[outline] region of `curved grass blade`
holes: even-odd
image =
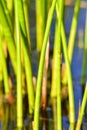
[[[11,30],[11,33],[13,33],[13,27],[10,15],[9,11],[7,7],[6,1],[5,0],[1,0],[2,5],[4,9],[4,11],[6,15],[9,26]],[[9,3],[10,3],[10,2],[9,1]]]
[[[41,51],[43,40],[45,31],[46,21],[46,0],[36,0],[36,34],[37,46],[37,50],[40,51]]]
[[[21,129],[22,129],[23,125],[23,113],[22,98],[22,80],[21,73],[22,75],[21,68],[21,50],[20,35],[20,29],[19,25],[18,12],[18,8],[19,8],[17,4],[17,0],[14,0],[15,12],[15,17],[16,31],[16,39],[17,53],[17,73],[18,71],[17,76],[17,127]]]
[[[78,17],[80,9],[80,1],[82,0],[76,0],[75,6],[74,9],[74,14],[72,19],[72,23],[70,31],[69,39],[68,44],[68,54],[70,65],[72,61],[74,47],[76,34],[77,26],[78,21]],[[63,84],[67,84],[67,73],[65,69],[64,75],[62,81]]]
[[[25,0],[23,3],[24,11],[25,20],[27,33],[28,41],[29,47],[31,50],[31,43],[30,32],[29,19],[29,0]]]
[[[24,17],[23,7],[23,3],[22,0],[21,0],[17,1],[17,3],[18,7],[21,7],[19,8],[18,9],[18,13],[20,25],[21,31],[22,43],[24,54],[25,68],[26,77],[27,83],[28,94],[29,108],[29,113],[32,114],[33,114],[34,108],[34,89],[32,77],[32,71],[30,59],[28,48],[28,42],[26,29]]]
[[[17,72],[16,65],[17,67],[16,58],[16,50],[14,38],[10,25],[8,20],[8,16],[7,15],[9,14],[6,14],[3,6],[2,2],[0,2],[0,22],[3,28],[3,30],[7,44],[8,49],[9,53],[13,66],[15,74],[17,74]]]
[[[71,26],[69,39],[68,46],[68,53],[70,64],[72,60],[72,58],[73,52],[75,40],[77,27],[78,18],[80,7],[80,1],[82,0],[76,0],[74,11],[74,13],[72,21],[72,25]]]
[[[84,44],[84,48],[83,61],[82,68],[82,72],[81,85],[84,85],[85,83],[85,77],[86,67],[87,59],[86,61],[87,55],[87,11],[86,9],[86,14],[85,27],[85,36],[84,41],[85,39]]]
[[[0,54],[2,65],[3,74],[4,82],[5,94],[8,94],[10,91],[10,89],[8,81],[8,75],[6,63],[6,59],[5,58],[3,49],[1,40],[2,38],[1,37],[1,33],[0,36]],[[1,30],[0,29],[0,31],[1,31]]]
[[[43,74],[44,62],[46,49],[48,38],[50,30],[50,28],[53,16],[56,2],[56,0],[53,0],[52,5],[50,9],[48,18],[47,22],[46,29],[44,37],[42,49],[41,54],[39,66],[38,75],[37,81],[36,96],[35,105],[34,120],[34,130],[39,130],[39,115],[40,109],[39,111],[40,105],[41,92],[42,80]]]
[[[32,116],[34,109],[34,89],[32,77],[32,71],[30,57],[28,53],[28,50],[25,44],[27,43],[26,38],[26,36],[25,38],[23,34],[21,30],[22,38],[22,43],[24,54],[25,68],[26,78],[27,84],[28,94],[29,108],[29,114],[31,114]]]
[[[17,1],[17,3],[19,8],[18,11],[19,21],[21,29],[23,33],[27,40],[27,43],[29,43],[28,42],[27,32],[25,19],[24,12],[23,4],[23,0],[21,0]],[[29,44],[27,44],[26,43],[27,48],[29,48],[28,45]]]
[[[80,107],[78,118],[76,126],[76,130],[80,130],[81,128],[82,121],[84,114],[85,109],[87,100],[87,82],[85,88],[85,89],[83,97],[81,106]]]
[[[68,129],[73,130],[74,130],[75,124],[75,112],[74,99],[73,85],[72,81],[72,77],[70,68],[70,64],[68,54],[67,43],[64,29],[63,24],[62,22],[61,28],[61,32],[62,40],[63,48],[65,59],[67,70],[68,85],[68,89],[69,99],[69,114],[70,128]]]
[[[56,5],[59,6],[59,10],[57,10],[58,12],[56,13],[59,13],[59,16],[56,20],[55,36],[54,45],[53,60],[52,75],[52,83],[51,94],[51,98],[52,96],[53,100],[57,100],[57,118],[54,123],[55,123],[55,130],[58,129],[62,130],[62,123],[61,108],[61,93],[60,95],[61,91],[61,73],[60,75],[61,71],[61,65],[60,67],[61,63],[61,23],[63,15],[63,12],[64,0],[59,0],[61,1],[57,1]],[[55,112],[54,114],[56,114]]]

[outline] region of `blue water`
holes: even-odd
[[[79,104],[81,104],[82,98],[82,87],[80,83],[81,81],[82,65],[83,58],[83,54],[84,50],[83,51],[84,43],[84,37],[85,23],[86,9],[82,8],[81,7],[78,20],[78,24],[77,29],[76,36],[74,49],[72,62],[71,65],[72,78],[73,82],[74,93],[75,103],[76,120],[77,120],[78,114]],[[64,17],[65,15],[64,22],[65,30],[67,39],[67,43],[68,43],[68,39],[69,37],[70,31],[72,20],[74,7],[72,6],[67,6],[66,8],[65,6]],[[52,50],[53,47],[54,38],[55,26],[55,20],[56,18],[54,13],[54,17],[52,23],[50,35],[50,46]],[[63,128],[64,130],[68,130],[69,126],[68,119],[68,117],[63,117]],[[37,68],[34,64],[33,69],[34,71],[33,72],[36,77],[37,73]],[[83,130],[86,130],[87,128],[87,126],[86,122],[83,122]],[[33,26],[33,30],[31,31],[32,36],[33,36],[35,32],[34,33],[35,29],[35,26]],[[87,74],[87,69],[86,71],[86,76]],[[87,76],[85,79],[87,80]],[[31,48],[33,48],[36,46],[34,45],[35,46]],[[35,7],[34,8],[35,10]]]
[[[79,103],[81,106],[82,96],[83,96],[82,91],[82,87],[80,82],[81,82],[82,66],[83,56],[84,48],[83,50],[84,44],[84,37],[85,23],[86,9],[81,8],[80,11],[79,16],[77,29],[75,43],[74,49],[72,62],[71,65],[72,78],[73,82],[74,92],[75,105],[76,119],[77,120],[79,107]],[[73,11],[74,7],[72,6],[69,7],[68,5],[66,8],[65,6],[65,12],[64,16],[65,16],[64,22],[66,34],[67,40],[69,37],[70,31],[72,20],[73,15]],[[51,47],[53,47],[54,35],[55,27],[54,29],[55,23],[55,16],[52,23],[50,39],[51,39]],[[68,118],[67,117],[63,117],[63,125],[64,130],[68,130],[69,126],[68,122]],[[85,121],[86,119],[85,123],[83,120],[83,130],[86,130],[87,128],[87,116],[84,117],[86,118]],[[86,76],[87,74],[87,69],[85,74]],[[86,82],[87,81],[87,77],[85,77]],[[85,115],[85,113],[83,114]],[[68,43],[68,40],[67,41]]]

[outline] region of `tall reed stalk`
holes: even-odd
[[[46,113],[47,103],[47,75],[48,77],[47,73],[48,75],[47,71],[48,72],[49,58],[49,39],[48,41],[46,51],[44,65],[43,75],[42,86],[42,99],[41,103],[42,111],[42,118],[46,118],[47,117]],[[43,128],[41,129],[46,130],[47,129],[47,125],[45,124],[47,124],[45,120],[43,122]]]
[[[29,114],[33,114],[34,108],[34,89],[32,75],[32,71],[30,58],[29,51],[28,40],[27,31],[26,27],[24,14],[23,5],[23,1],[21,0],[18,1],[18,5],[19,9],[18,7],[18,13],[20,25],[21,32],[22,44],[24,54],[24,58],[25,70],[27,85],[28,95],[29,109]]]
[[[74,14],[72,19],[72,23],[70,31],[69,39],[68,44],[68,55],[70,63],[71,65],[73,54],[74,46],[76,34],[77,27],[78,19],[80,8],[80,0],[76,0],[75,6],[74,9]],[[67,74],[66,69],[62,80],[63,85],[64,84],[67,84],[67,75],[66,77]]]
[[[17,67],[16,58],[16,50],[15,43],[14,39],[12,26],[11,19],[9,15],[8,10],[6,6],[6,4],[4,0],[1,0],[0,3],[0,22],[2,26],[3,28],[4,26],[3,31],[7,44],[7,46],[9,53],[13,66],[15,74],[17,74],[17,70],[16,65]]]
[[[30,32],[29,19],[29,0],[25,0],[23,3],[24,13],[26,26],[27,33],[28,41],[29,48],[31,49],[31,45]]]
[[[54,47],[53,60],[52,75],[52,85],[51,92],[51,96],[53,100],[57,100],[57,119],[54,118],[55,120],[54,124],[55,123],[54,127],[55,125],[55,130],[57,129],[60,130],[58,129],[62,130],[62,123],[61,108],[61,77],[60,79],[61,75],[60,77],[61,69],[61,25],[63,14],[63,12],[64,0],[59,0],[61,1],[57,1],[56,5],[58,6],[59,10],[56,10],[59,12],[56,12],[60,15],[59,16],[56,20],[55,35]],[[56,114],[55,111],[54,114]],[[53,104],[54,106],[54,103]]]
[[[80,7],[80,0],[77,0],[75,4],[74,13],[74,15],[72,21],[72,25],[71,26],[69,39],[68,46],[68,54],[70,62],[71,64],[73,53],[75,40],[77,27],[78,19],[78,18]]]
[[[68,87],[69,101],[69,116],[70,126],[69,130],[74,130],[75,124],[75,112],[74,99],[73,85],[72,81],[72,77],[70,68],[70,64],[68,54],[67,43],[64,29],[63,24],[62,22],[61,31],[62,41],[63,49],[65,58],[67,73],[68,83]]]
[[[9,11],[9,13],[12,19],[12,23],[13,21],[13,0],[5,0],[7,5],[7,7]]]
[[[4,89],[5,89],[5,94],[9,94],[10,91],[9,83],[8,83],[8,72],[7,71],[6,59],[5,59],[4,51],[2,46],[4,45],[3,45],[1,40],[2,39],[2,36],[0,31],[0,56],[1,56],[1,62],[2,62],[3,78],[4,78]],[[1,31],[1,30],[0,30]]]
[[[7,104],[5,110],[5,118],[3,124],[4,122],[2,130],[3,129],[4,130],[8,129],[9,117],[9,112],[10,108],[9,110],[9,104]]]
[[[36,0],[36,34],[37,46],[37,50],[40,51],[41,51],[43,40],[45,31],[46,21],[46,0]]]
[[[21,129],[22,129],[23,125],[23,113],[22,98],[22,84],[21,69],[21,51],[20,36],[20,28],[19,23],[18,10],[19,6],[18,5],[18,1],[16,0],[14,0],[15,12],[15,17],[16,31],[16,39],[17,53],[17,73],[18,71],[17,76],[17,127]]]
[[[47,22],[46,29],[44,37],[42,49],[41,53],[39,66],[38,75],[37,82],[36,95],[35,104],[34,119],[34,130],[39,130],[39,115],[40,109],[39,111],[40,107],[40,103],[41,91],[42,82],[43,72],[44,62],[46,49],[48,38],[50,30],[50,28],[53,16],[56,2],[56,0],[53,0],[52,5],[49,12],[49,16]]]
[[[83,61],[82,68],[82,72],[81,85],[84,85],[85,83],[85,77],[86,67],[87,59],[86,61],[87,55],[87,36],[86,38],[87,34],[87,11],[86,9],[86,14],[85,27],[85,31],[84,44],[84,48]]]
[[[1,0],[2,5],[7,18],[8,23],[12,32],[13,32],[13,30],[11,18],[9,11],[9,7],[7,6],[8,4],[9,3],[4,0]],[[9,0],[7,0],[7,1],[8,1]],[[11,3],[10,2],[10,4],[11,4]]]
[[[87,82],[85,88],[85,89],[82,101],[82,103],[80,107],[78,118],[76,126],[76,130],[80,130],[81,128],[82,121],[84,114],[87,100]]]
[[[70,67],[69,59],[68,54],[67,43],[65,33],[63,22],[61,24],[61,32],[62,42],[63,48],[65,59],[67,72],[68,80],[68,86],[69,100],[69,114],[70,128],[68,129],[73,130],[74,130],[75,124],[75,114],[74,99],[74,95],[73,88],[72,77]],[[58,10],[58,6],[56,6],[57,17],[59,17]]]

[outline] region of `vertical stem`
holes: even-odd
[[[17,74],[17,72],[16,65],[17,67],[16,60],[16,51],[14,38],[12,29],[12,25],[11,21],[7,8],[4,7],[6,7],[4,3],[4,0],[1,0],[0,3],[0,20],[1,24],[4,28],[3,27],[3,31],[7,44],[7,46],[9,53],[13,66],[15,74]],[[6,13],[7,11],[7,15]]]
[[[3,73],[4,83],[5,90],[5,94],[8,94],[10,91],[8,80],[8,74],[7,69],[6,62],[3,49],[1,39],[1,33],[0,35],[0,53],[2,64]],[[1,30],[0,29],[0,31],[1,31]]]
[[[13,19],[13,0],[6,0],[7,7],[9,11],[10,15],[12,18],[12,22],[14,22]],[[5,0],[3,0],[3,1],[4,1]]]
[[[32,76],[32,72],[30,58],[28,50],[28,43],[27,32],[25,22],[25,20],[23,8],[23,2],[24,1],[20,0],[18,2],[18,7],[21,7],[18,9],[18,13],[21,30],[22,43],[24,54],[25,69],[26,78],[27,84],[28,94],[29,108],[29,113],[32,114],[33,114],[34,108],[34,90]]]
[[[22,128],[23,126],[23,116],[22,111],[23,113],[22,100],[22,86],[21,82],[22,84],[21,73],[21,57],[20,53],[21,55],[20,39],[19,32],[20,28],[19,27],[18,12],[18,7],[19,9],[18,5],[17,0],[14,0],[15,10],[15,16],[16,30],[16,39],[17,53],[17,73],[18,71],[17,78],[17,126],[18,128]]]
[[[45,5],[46,0],[36,0],[36,32],[37,46],[37,50],[40,51],[41,51],[43,40],[45,31],[46,19],[46,12],[45,14],[46,8],[45,9],[46,5],[46,3]]]
[[[81,105],[78,117],[76,128],[76,130],[80,130],[81,128],[82,120],[83,118],[86,105],[87,97],[87,82],[86,84],[84,94],[82,101],[82,105]]]
[[[71,28],[70,33],[68,45],[68,53],[70,64],[72,60],[72,58],[73,52],[75,40],[76,34],[77,25],[79,12],[80,8],[80,0],[76,0],[76,2],[74,10],[74,16],[73,16]]]
[[[9,117],[9,104],[4,104],[6,105],[5,108],[5,118],[3,126],[3,130],[4,130],[8,129]]]
[[[70,31],[69,39],[68,44],[68,55],[70,63],[71,65],[73,54],[74,46],[76,34],[77,25],[79,12],[80,8],[80,1],[82,0],[76,0],[75,6],[74,9],[74,14],[72,19],[72,23]],[[67,74],[66,69],[62,80],[63,85],[64,84],[67,84]]]
[[[33,111],[34,111],[34,86],[33,86],[33,79],[32,79],[32,67],[31,67],[30,57],[28,53],[28,50],[27,50],[26,43],[28,42],[26,41],[27,40],[22,37],[22,46],[23,46],[23,51],[24,51],[24,62],[25,62],[24,64],[25,64],[25,74],[26,74],[26,81],[27,81],[27,90],[28,90],[29,114],[33,114]],[[22,33],[23,34],[23,33]],[[23,35],[22,36],[23,36]]]
[[[42,85],[42,117],[44,118],[48,117],[46,116],[46,112],[47,98],[47,74],[48,70],[49,58],[49,39],[48,41],[46,51],[45,59],[44,66],[43,78]],[[43,121],[43,130],[46,130],[46,121]]]
[[[62,22],[61,28],[61,32],[62,40],[63,48],[65,59],[67,71],[68,85],[69,100],[69,114],[70,126],[70,130],[74,130],[75,121],[75,117],[74,104],[74,97],[73,86],[71,73],[69,60],[67,46],[66,38],[64,29],[63,24]]]
[[[28,14],[29,10],[29,2],[28,1],[30,0],[25,0],[23,4],[24,9],[24,13],[26,26],[27,34],[28,40],[29,48],[31,48],[31,42],[30,37],[30,33],[29,20],[29,12]]]
[[[46,49],[48,37],[49,36],[50,28],[51,24],[54,11],[56,2],[56,0],[53,0],[52,5],[50,9],[49,16],[47,22],[46,30],[45,33],[43,43],[41,54],[39,66],[38,75],[37,82],[36,95],[35,106],[34,121],[34,130],[39,130],[39,113],[40,109],[39,111],[40,106],[40,102],[41,92],[42,81],[43,73],[44,62]]]
[[[56,98],[57,102],[57,118],[54,123],[58,123],[53,126],[56,126],[57,124],[57,129],[60,130],[62,130],[62,123],[61,108],[61,81],[60,77],[61,67],[60,68],[61,62],[61,23],[63,15],[63,10],[64,0],[59,0],[61,1],[57,1],[56,5],[56,7],[57,5],[59,10],[56,10],[59,15],[59,16],[56,20],[55,36],[54,46],[53,61],[52,76],[52,83],[51,96],[52,98]]]
[[[8,23],[10,28],[13,34],[13,27],[10,15],[10,13],[12,13],[11,11],[9,14],[9,9],[13,10],[12,9],[13,5],[11,4],[13,4],[13,0],[7,1],[9,0],[4,1],[6,0],[1,0],[2,5],[7,18]]]
[[[85,77],[86,67],[87,59],[86,61],[87,55],[87,11],[86,9],[86,14],[85,27],[85,36],[84,40],[85,38],[84,44],[84,48],[83,61],[82,68],[82,72],[81,85],[84,85],[85,83]]]
[[[52,105],[53,113],[53,118],[54,126],[54,130],[57,130],[57,98],[54,97],[52,101]],[[61,107],[61,106],[60,105],[60,107]],[[60,112],[60,114],[61,114],[61,113]]]
[[[61,120],[61,97],[60,99],[61,95],[61,91],[60,93],[61,88],[60,83],[60,71],[61,57],[61,47],[60,43],[61,45],[60,38],[60,27],[59,23],[60,25],[59,21],[56,20],[56,26],[55,31],[56,29],[55,34],[54,49],[53,59],[53,63],[52,66],[53,64],[52,71],[52,81],[51,96],[52,98],[56,98],[55,101],[56,99],[58,104],[57,105],[58,108],[57,111],[58,109],[57,113],[53,113],[55,114],[59,114],[57,118],[59,117],[60,117],[60,124],[59,122],[59,118],[58,121],[58,126],[62,126]],[[54,126],[56,126],[55,129],[57,127],[56,124],[57,126],[56,122],[57,124],[57,119],[55,121],[54,119],[55,123],[54,121]],[[60,112],[58,112],[59,110]],[[53,118],[55,119],[55,117]]]

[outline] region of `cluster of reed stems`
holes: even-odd
[[[74,48],[78,19],[80,8],[80,0],[76,0],[74,11],[68,43],[68,48],[67,45],[66,35],[65,31],[63,17],[64,19],[64,0],[36,0],[36,49],[39,53],[39,62],[37,78],[37,82],[35,86],[33,80],[33,74],[30,53],[32,52],[31,45],[31,41],[30,32],[29,17],[28,13],[30,0],[1,0],[0,3],[0,96],[5,95],[4,97],[8,104],[16,104],[16,112],[17,128],[21,130],[24,126],[23,111],[24,108],[23,99],[27,93],[28,97],[28,114],[31,120],[31,125],[30,129],[39,130],[40,124],[40,116],[47,117],[43,115],[46,114],[47,102],[50,98],[53,114],[54,126],[54,130],[62,130],[62,109],[61,105],[62,99],[61,92],[64,85],[67,86],[68,91],[69,103],[69,129],[72,130],[77,129],[75,130],[80,130],[85,109],[87,97],[86,98],[87,92],[87,82],[85,89],[82,104],[79,111],[77,123],[75,129],[75,116],[74,95],[74,91],[72,79],[71,65]],[[50,55],[50,42],[49,38],[50,34],[50,30],[54,13],[56,14],[55,26],[54,43],[52,61],[52,79],[50,87],[50,92],[46,91],[48,90],[47,85],[47,81],[49,65]],[[87,45],[87,37],[86,39],[87,31],[87,15],[86,17],[86,22],[84,49],[84,53],[82,71],[82,75],[81,84],[84,85],[85,83],[84,77],[86,69]],[[13,69],[14,77],[16,81],[15,84],[15,89],[14,87],[11,75],[10,76],[8,64],[10,62]],[[62,53],[64,53],[65,65],[63,77],[61,76],[62,70]],[[7,117],[7,122],[4,128],[2,129],[7,130],[8,119]],[[15,91],[16,99],[13,95],[13,87]],[[45,122],[43,124],[43,129],[46,129]],[[3,108],[3,104],[4,103],[0,103],[0,109],[2,104],[2,110]],[[2,91],[2,86],[4,86],[4,93]],[[51,97],[47,97],[48,92]],[[40,109],[43,109],[41,114]],[[7,110],[7,116],[8,114],[8,108]],[[3,84],[4,81],[4,85]]]

